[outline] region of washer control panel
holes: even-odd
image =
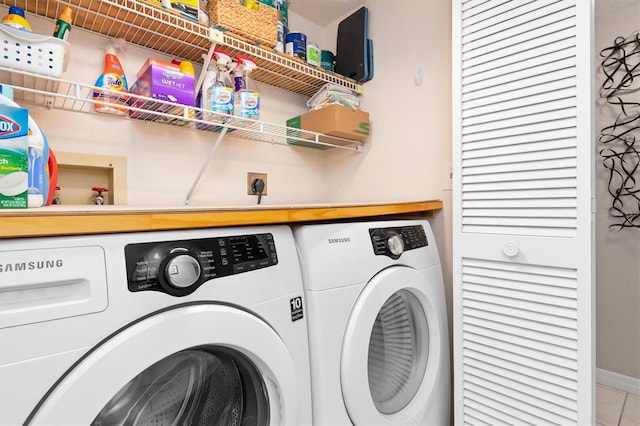
[[[125,247],[125,255],[127,272],[128,288],[131,292],[151,290],[158,291],[177,296],[184,296],[191,293],[204,283],[210,280],[276,265],[278,260],[273,235],[269,233],[262,234],[209,238],[204,239],[130,244]]]
[[[369,230],[373,248],[375,255],[382,255],[387,256],[393,259],[398,259],[404,251],[411,250],[422,247],[427,246],[428,242],[424,228],[422,225],[382,228],[373,228]]]

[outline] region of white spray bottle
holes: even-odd
[[[242,76],[242,86],[238,91],[237,95],[239,99],[237,102],[238,111],[235,113],[241,117],[258,120],[260,116],[260,96],[257,90],[257,86],[251,73],[257,69],[257,65],[251,58],[237,54],[236,58],[238,62],[238,69]]]
[[[221,50],[215,49],[214,54],[216,59],[217,67],[216,76],[214,85],[208,88],[209,96],[212,103],[204,108],[218,113],[222,113],[232,115],[234,108],[234,86],[229,73],[229,66],[231,59],[227,53]]]
[[[215,85],[217,69],[217,65],[216,61],[215,54],[213,54],[207,68],[204,72],[203,80],[200,93],[200,108],[206,110],[211,110],[213,104],[211,88]],[[206,119],[210,119],[213,114],[205,114],[204,117]]]

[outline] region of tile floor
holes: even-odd
[[[598,426],[640,426],[640,396],[599,384],[596,385],[596,398],[597,402],[596,411],[596,421]]]

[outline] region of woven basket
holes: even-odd
[[[210,25],[216,26],[247,39],[268,47],[272,48],[276,45],[277,39],[277,23],[280,19],[280,11],[265,4],[259,3],[259,10],[253,10],[242,5],[239,0],[208,0],[208,12]]]

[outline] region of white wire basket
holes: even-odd
[[[46,36],[18,29],[5,25],[0,25],[0,66],[53,77],[60,77],[67,67],[70,53],[70,46],[68,42],[52,36]]]

